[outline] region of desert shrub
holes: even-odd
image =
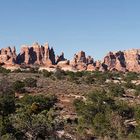
[[[3,140],[16,140],[16,139],[12,134],[8,133],[4,135],[0,138]]]
[[[14,71],[11,72],[14,73],[21,73],[22,72],[21,69],[17,68],[19,69],[15,69]]]
[[[139,93],[140,91],[140,84],[138,86],[137,84],[135,88]]]
[[[26,87],[37,87],[37,80],[33,78],[26,78],[24,81]]]
[[[15,97],[13,89],[11,85],[12,84],[6,81],[8,80],[4,79],[1,81],[0,82],[0,113],[1,111],[0,115],[7,116],[9,114],[14,112],[15,108]]]
[[[52,107],[57,100],[56,96],[50,96],[44,97],[43,95],[33,96],[27,95],[23,97],[22,100],[21,100],[24,105],[28,104],[29,105],[33,108],[38,108],[40,110],[46,109],[50,109],[50,107]]]
[[[54,73],[54,77],[55,77],[60,80],[64,79],[66,74],[64,73],[66,72],[60,69],[58,67]]]
[[[72,77],[71,78],[75,77],[75,73],[71,71],[65,71],[65,75],[68,77]]]
[[[125,91],[123,87],[122,86],[117,84],[112,84],[112,82],[109,86],[108,84],[109,89],[109,93],[111,96],[118,97],[123,96],[124,93],[125,95]]]
[[[38,73],[38,71],[39,67],[35,66],[37,67],[31,67],[29,71],[31,73]]]
[[[7,69],[6,69],[1,66],[0,67],[0,73],[10,73],[12,71]]]
[[[45,139],[55,139],[57,137],[55,133],[56,133],[57,127],[60,126],[61,120],[59,123],[59,121],[56,117],[54,110],[54,105],[57,101],[57,100],[56,96],[51,95],[47,96],[40,95],[36,96],[26,95],[23,98],[19,99],[18,100],[18,106],[15,114],[13,114],[10,116],[10,120],[13,126],[14,126],[15,131],[16,132],[12,133],[15,137],[17,139],[29,139],[32,137],[33,139],[37,139],[41,138]],[[26,134],[28,133],[29,135]]]
[[[129,81],[123,85],[126,86],[124,87],[131,89],[135,89],[136,87],[137,86]]]
[[[136,89],[135,94],[135,96],[139,96],[140,94],[140,85],[135,85],[135,91]]]
[[[19,80],[18,80],[13,83],[13,87],[16,92],[21,92],[19,93],[24,92],[25,83]]]
[[[85,78],[81,79],[87,84],[91,84],[95,83],[95,80],[92,75],[89,74],[83,77]]]
[[[134,108],[130,106],[123,101],[121,103],[118,99],[117,101],[115,100],[116,98],[108,96],[108,93],[104,90],[96,90],[91,93],[88,94],[86,102],[79,99],[77,99],[74,101],[74,105],[76,109],[76,111],[78,115],[78,124],[77,126],[78,132],[84,135],[86,135],[88,129],[91,133],[92,131],[92,136],[102,139],[106,137],[109,139],[117,139],[119,138],[124,139],[122,138],[129,136],[127,135],[134,132],[134,131],[130,129],[128,132],[128,128],[124,126],[124,120],[128,119],[132,119],[134,116]]]
[[[67,80],[76,84],[80,84],[81,82],[80,81],[80,77],[77,77],[75,73],[76,72],[66,72],[66,78]]]
[[[120,116],[125,119],[130,119],[134,117],[134,108],[130,106],[126,103],[122,101],[121,101],[117,103],[117,108],[118,106],[117,110]]]
[[[126,72],[125,79],[125,80],[129,82],[129,81],[133,80],[137,80],[139,75],[138,73],[134,72],[128,72],[127,74]]]
[[[77,77],[81,77],[84,76],[85,72],[84,74],[84,71],[77,71],[79,72],[75,72],[75,76]]]
[[[135,111],[135,118],[137,121],[138,123],[140,120],[140,109],[139,105],[137,105],[134,107]]]
[[[42,73],[44,77],[48,77],[52,76],[53,73],[46,70],[43,70]]]
[[[12,127],[8,117],[9,115],[14,113],[15,111],[15,97],[14,92],[12,88],[11,83],[7,82],[6,78],[5,80],[4,78],[1,82],[0,80],[0,138],[3,134],[4,135],[9,132],[12,132],[13,131],[13,127]]]
[[[101,84],[105,82],[107,78],[105,73],[98,71],[94,71],[92,74],[95,79],[96,79],[96,83],[101,83]]]

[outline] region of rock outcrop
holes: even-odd
[[[63,51],[59,57],[57,54],[56,60],[56,64],[60,62],[61,61],[65,61],[66,60],[64,56],[64,55]]]
[[[19,64],[23,64],[23,63],[27,65],[31,65],[35,64],[40,65],[50,66],[51,65],[55,65],[55,56],[53,48],[49,48],[49,47],[48,43],[43,46],[41,46],[37,43],[34,43],[31,47],[27,46],[25,46],[25,45],[21,47],[21,52],[18,56],[17,59],[17,63]]]
[[[9,48],[4,48],[0,50],[0,64],[3,65],[1,64],[6,65],[12,65],[16,64],[16,59],[17,57],[15,48],[15,46],[12,50],[11,47],[7,47]]]
[[[93,71],[97,70],[102,71],[108,71],[106,70],[113,71],[121,71],[125,72],[127,71],[140,72],[140,49],[134,49],[123,51],[114,52],[110,52],[104,57],[103,61],[94,61],[94,59],[90,56],[86,56],[85,52],[81,51],[74,55],[74,58],[70,61],[65,58],[63,53],[55,58],[55,53],[53,48],[50,48],[48,43],[47,42],[44,46],[37,44],[39,43],[35,43],[31,46],[24,45],[21,47],[21,51],[17,56],[16,52],[16,48],[15,47],[11,48],[11,47],[4,48],[0,50],[0,65],[5,66],[3,67],[11,69],[14,68],[15,70],[16,66],[18,68],[21,66],[29,67],[32,66],[38,66],[42,69],[48,68],[50,69],[54,69],[58,67],[64,70],[77,71],[81,71],[85,70],[89,71]]]
[[[104,61],[102,65],[105,65],[103,66],[107,68],[105,69],[112,71],[112,70],[123,71],[123,72],[128,71],[140,72],[140,49],[131,49],[133,50],[122,51],[116,52],[112,53],[114,52],[110,52],[106,55],[108,56],[105,56]]]
[[[73,59],[70,63],[70,65],[71,65],[77,69],[81,71],[86,70],[88,69],[86,68],[90,69],[90,71],[95,69],[93,65],[94,61],[92,57],[90,56],[86,57],[86,56],[85,52],[81,51],[79,52],[76,54],[75,54]]]
[[[124,51],[124,54],[126,62],[126,68],[129,72],[130,71],[140,72],[140,49],[132,49],[134,50],[130,50]]]

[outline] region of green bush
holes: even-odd
[[[66,74],[65,71],[64,71],[60,69],[58,67],[54,73],[54,77],[55,77],[60,80],[64,79]]]
[[[115,84],[110,83],[112,84],[108,85],[109,87],[109,93],[111,96],[118,97],[123,96],[124,93],[125,95],[125,90],[124,89],[121,85]]]
[[[37,87],[37,80],[33,78],[26,78],[24,81],[26,87]]]
[[[15,97],[13,89],[11,85],[12,84],[6,81],[8,80],[4,79],[0,82],[0,115],[7,116],[9,114],[13,113],[15,110]]]
[[[117,112],[118,110],[119,115],[125,119],[130,119],[134,117],[134,108],[130,106],[126,103],[122,101],[123,102],[118,102],[117,106],[118,106]]]
[[[38,108],[38,111],[41,111],[45,109],[49,109],[53,106],[56,101],[57,103],[57,99],[56,96],[48,96],[46,97],[42,95],[34,96],[27,95],[23,97],[21,101],[22,101],[23,105],[30,105],[31,107],[31,109],[36,108]]]
[[[137,84],[135,88],[139,93],[140,91],[140,84],[138,86]]]
[[[129,81],[125,84],[125,87],[131,89],[135,89],[136,87],[137,86]]]
[[[13,87],[16,92],[24,92],[25,83],[19,80],[18,80],[13,83]]]
[[[130,82],[132,80],[137,80],[139,76],[139,74],[135,72],[128,72],[127,74],[126,72],[125,79],[126,81]]]
[[[0,73],[10,73],[12,71],[7,69],[6,69],[1,66],[0,67]]]
[[[129,129],[125,126],[124,125],[124,120],[134,118],[134,108],[130,106],[123,101],[121,102],[118,100],[116,101],[113,95],[111,98],[105,90],[99,90],[101,89],[97,90],[96,90],[89,94],[88,95],[85,101],[83,101],[79,99],[74,101],[74,106],[75,106],[78,117],[78,123],[77,127],[78,131],[79,132],[83,135],[85,135],[87,134],[87,130],[90,131],[93,137],[96,137],[100,139],[104,139],[106,137],[109,139],[122,139],[126,137],[128,137],[129,134],[135,132],[131,129]],[[115,92],[118,91],[122,93],[124,91],[119,91],[117,86],[117,91],[115,88]]]
[[[53,73],[46,70],[43,70],[42,73],[44,77],[48,77],[52,76]]]
[[[11,72],[16,73],[21,73],[22,72],[21,69],[17,68],[19,69],[15,69],[14,71]]]
[[[95,82],[95,80],[92,75],[88,74],[89,75],[84,76],[83,81],[87,84],[94,84]]]
[[[57,100],[56,96],[51,95],[47,96],[40,95],[36,96],[26,95],[22,98],[17,100],[19,105],[17,107],[16,113],[10,116],[10,120],[13,126],[15,131],[10,134],[13,134],[15,138],[20,140],[25,139],[30,139],[32,136],[32,139],[57,139],[56,132],[58,126],[60,126],[61,121],[59,121],[56,117],[54,110],[54,105],[57,101]],[[28,132],[28,136],[27,134]]]

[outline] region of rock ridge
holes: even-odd
[[[25,45],[21,46],[21,50],[19,54],[16,53],[16,49],[15,47],[11,47],[3,48],[0,50],[0,65],[8,69],[12,69],[14,68],[16,69],[21,67],[21,65],[33,67],[31,66],[37,66],[41,69],[49,69],[47,68],[55,69],[58,67],[64,70],[75,71],[85,71],[83,70],[92,71],[98,70],[101,71],[120,71],[124,72],[129,71],[136,72],[140,73],[140,49],[131,49],[123,51],[110,52],[104,57],[103,61],[94,61],[94,59],[90,56],[86,56],[86,54],[83,50],[75,54],[72,60],[68,60],[64,57],[64,53],[63,52],[59,55],[55,56],[55,52],[52,46],[51,48],[47,42],[45,45],[40,45],[36,42],[31,45],[32,46]]]

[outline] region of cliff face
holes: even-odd
[[[134,49],[125,51],[121,52],[123,51],[115,52],[116,53],[111,52],[105,56],[103,64],[107,67],[107,70],[111,70],[124,71],[129,71],[140,72],[140,49]]]
[[[37,44],[39,43],[35,43],[31,46],[24,45],[21,47],[21,51],[17,56],[15,47],[11,48],[11,47],[1,49],[0,52],[0,65],[3,65],[7,67],[16,66],[20,67],[19,66],[23,64],[28,66],[37,65],[45,68],[54,66],[53,67],[55,68],[56,66],[61,68],[65,70],[78,70],[80,71],[85,70],[92,71],[96,70],[103,71],[109,70],[110,71],[116,70],[117,71],[123,71],[123,72],[127,71],[140,72],[140,49],[134,49],[125,51],[111,52],[110,52],[105,56],[103,61],[94,61],[94,59],[90,56],[86,56],[85,52],[81,51],[74,55],[74,58],[70,61],[64,58],[64,53],[63,53],[59,56],[55,57],[54,49],[49,47],[48,43],[47,42],[44,46]]]
[[[27,46],[23,46],[21,47],[21,51],[19,55],[17,57],[17,63],[20,64],[33,64],[31,65],[35,64],[48,66],[49,65],[54,65],[55,63],[55,56],[53,48],[49,48],[49,45],[47,44],[43,45],[45,46],[41,46],[37,43],[34,43],[31,47]]]
[[[3,64],[9,65],[13,65],[17,63],[16,62],[17,57],[15,47],[11,49],[9,46],[8,48],[4,48],[0,50],[0,62],[1,66]]]

